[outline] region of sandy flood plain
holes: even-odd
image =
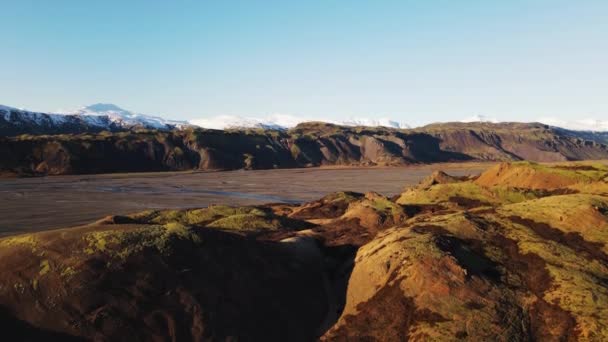
[[[494,163],[447,163],[401,167],[335,168],[320,168],[209,172],[178,172],[56,176],[36,178],[0,178],[0,236],[74,226],[88,223],[108,215],[129,213],[150,209],[206,207],[211,204],[248,205],[276,202],[299,203],[314,200],[334,191],[378,192],[390,196],[398,194],[407,186],[414,185],[435,170],[442,170],[454,175],[478,174]]]

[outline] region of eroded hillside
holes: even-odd
[[[439,172],[393,199],[374,193],[336,192],[316,201],[299,205],[274,204],[236,208],[224,206],[185,210],[147,211],[125,216],[110,216],[85,226],[4,238],[0,240],[0,315],[5,335],[34,338],[121,340],[175,339],[182,340],[379,340],[487,340],[510,341],[547,340],[604,340],[608,339],[608,169],[604,164],[561,164],[552,166],[520,162],[500,164],[478,176],[455,177]]]
[[[167,130],[140,130],[124,132],[107,132],[83,134],[45,135],[28,135],[0,138],[0,172],[19,175],[76,174],[146,171],[191,170],[262,169],[341,165],[346,166],[391,166],[421,163],[476,160],[509,161],[524,160],[550,162],[573,160],[608,159],[608,148],[602,139],[594,140],[592,136],[554,128],[542,124],[490,123],[457,123],[429,125],[415,130],[404,130],[385,128],[350,127],[321,123],[305,123],[287,131],[254,129],[221,131],[200,129]]]

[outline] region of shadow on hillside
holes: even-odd
[[[62,333],[43,329],[34,326],[26,322],[12,316],[6,308],[0,306],[0,329],[4,341],[22,341],[26,342],[33,341],[65,341],[69,342],[76,341],[86,341],[85,339]]]
[[[329,307],[327,318],[323,326],[321,327],[319,336],[321,336],[335,324],[341,316],[346,304],[347,290],[351,274],[353,270],[355,257],[359,247],[351,244],[335,246],[325,248],[327,273],[331,287],[332,298],[333,306]]]
[[[347,287],[358,247],[348,244],[327,246],[318,240],[308,237],[292,240],[265,240],[239,233],[237,227],[231,232],[215,229],[197,228],[182,236],[156,241],[154,235],[141,235],[116,247],[126,253],[119,257],[110,253],[84,254],[81,269],[71,277],[69,282],[57,286],[57,293],[78,284],[88,284],[67,296],[57,296],[52,309],[43,305],[35,312],[23,306],[33,302],[32,298],[11,298],[7,302],[11,309],[0,307],[0,327],[9,341],[77,341],[81,339],[62,333],[44,330],[39,326],[51,326],[91,338],[122,340],[126,335],[131,340],[217,340],[312,341],[317,339],[336,323],[344,308]]]
[[[413,134],[398,134],[398,136],[408,142],[409,150],[412,159],[418,162],[427,163],[457,161],[467,161],[476,159],[466,154],[442,149],[440,145],[442,141],[441,139],[426,133],[415,133]]]

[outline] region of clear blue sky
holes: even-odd
[[[478,113],[506,120],[530,121],[545,115],[574,120],[582,116],[601,118],[608,117],[608,1],[500,0],[299,1],[164,1],[0,0],[3,22],[0,31],[0,103],[36,110],[68,109],[96,102],[111,102],[131,110],[183,120],[218,115],[257,115],[285,113],[325,119],[384,116],[407,122],[458,120]]]

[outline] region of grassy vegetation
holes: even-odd
[[[296,158],[301,154],[301,150],[298,145],[295,142],[291,145],[290,149],[291,155],[295,158]]]
[[[332,202],[345,202],[349,203],[359,199],[361,195],[356,193],[350,192],[346,192],[342,191],[340,192],[336,192],[329,195],[324,198],[327,201],[331,203]]]
[[[110,244],[114,245],[119,243],[119,237],[122,232],[116,231],[101,231],[99,232],[93,232],[85,235],[84,239],[87,241],[87,246],[84,251],[88,254],[93,254],[97,252],[106,252],[106,247]]]
[[[164,225],[147,225],[131,230],[112,230],[92,232],[85,234],[84,238],[87,243],[83,253],[89,254],[104,253],[115,258],[124,259],[131,255],[142,251],[148,248],[155,249],[162,254],[172,253],[175,246],[173,242],[180,240],[190,241],[191,243],[200,244],[201,240],[194,230],[177,222],[171,222]]]
[[[403,209],[400,205],[385,198],[377,197],[379,198],[374,198],[370,201],[370,205],[374,210],[385,213],[389,213],[395,215],[403,214]]]
[[[400,204],[434,204],[444,202],[448,202],[450,198],[455,197],[455,196],[489,202],[493,202],[491,192],[484,188],[472,183],[467,182],[465,183],[460,183],[438,184],[432,186],[428,189],[423,191],[415,189],[409,190],[403,193],[397,201]]]
[[[582,193],[593,194],[598,194],[608,196],[608,180],[604,179],[603,181],[599,182],[585,183],[581,183],[575,184],[569,187],[571,189]]]
[[[499,221],[505,228],[503,232],[508,237],[516,241],[522,254],[534,254],[543,259],[552,279],[552,283],[549,289],[545,292],[543,297],[547,302],[555,304],[568,312],[573,313],[577,323],[577,328],[582,331],[585,336],[592,336],[597,340],[608,340],[608,325],[602,324],[598,317],[608,317],[608,289],[601,283],[608,272],[605,265],[596,260],[589,260],[561,243],[541,238],[532,231],[529,227],[503,219]]]
[[[552,196],[522,203],[507,205],[497,208],[498,212],[505,216],[509,216],[513,215],[523,217],[538,222],[547,224],[566,233],[579,233],[587,241],[599,243],[604,245],[603,249],[608,253],[608,246],[605,245],[608,241],[608,217],[604,214],[608,209],[608,200],[606,197],[583,194],[573,194],[569,195]]]
[[[529,168],[539,172],[557,175],[572,179],[578,182],[595,182],[604,179],[608,174],[608,167],[601,163],[596,163],[577,166],[576,164],[564,164],[550,165],[542,164],[526,161],[517,162],[511,163],[512,167]]]
[[[19,235],[17,236],[0,239],[0,246],[6,247],[10,246],[21,245],[28,245],[34,247],[38,246],[37,245],[37,240],[33,234],[22,234],[24,235]]]
[[[174,147],[173,151],[176,156],[182,156],[184,155],[184,151],[180,148],[178,147]]]
[[[234,207],[218,205],[200,209],[178,210],[152,211],[148,211],[135,214],[128,216],[136,221],[146,224],[179,225],[186,227],[204,227],[229,230],[248,231],[286,229],[299,229],[310,226],[304,222],[274,215],[271,211],[262,209],[255,207]]]
[[[146,211],[128,216],[137,221],[150,224],[164,224],[172,222],[176,222],[185,225],[203,226],[218,219],[232,215],[249,214],[265,215],[265,212],[255,207],[233,207],[221,205],[214,205],[207,208],[182,210]]]
[[[71,277],[76,274],[76,272],[74,268],[70,266],[69,266],[65,268],[61,271],[61,277],[67,278]]]
[[[51,269],[50,265],[48,260],[42,260],[40,263],[40,268],[39,275],[42,276],[48,273]]]
[[[254,165],[254,162],[255,158],[252,154],[246,153],[242,155],[244,159],[243,162],[243,164],[246,169],[252,169]]]
[[[435,204],[448,203],[455,198],[463,198],[483,202],[494,205],[518,203],[552,195],[552,192],[542,191],[542,182],[547,180],[549,188],[560,189],[566,191],[599,194],[608,194],[608,183],[604,181],[608,174],[608,168],[602,164],[595,164],[578,167],[576,164],[551,166],[528,162],[515,162],[499,168],[490,169],[480,177],[479,181],[468,181],[434,185],[424,189],[411,189],[403,193],[396,202],[402,204]],[[550,186],[551,182],[556,183],[558,187]],[[522,186],[514,188],[513,184]],[[496,176],[496,180],[491,179]],[[528,183],[531,187],[526,187]],[[540,189],[535,188],[540,185]]]
[[[281,223],[277,218],[269,217],[265,215],[250,214],[238,214],[225,217],[208,224],[207,227],[232,230],[253,230],[268,229],[275,230],[283,227]]]
[[[490,204],[516,203],[536,198],[539,196],[536,192],[499,186],[487,188],[476,184],[472,182],[461,182],[459,183],[437,184],[432,186],[426,190],[420,190],[414,189],[404,192],[396,202],[400,204],[432,204],[449,203],[451,199],[458,198],[463,198]]]

